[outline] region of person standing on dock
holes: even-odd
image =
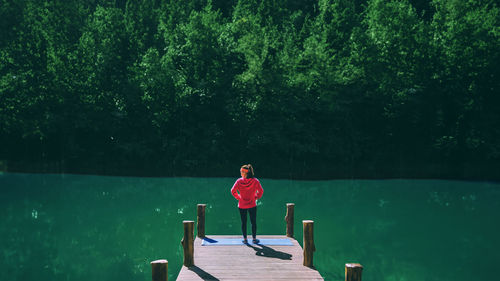
[[[256,244],[260,241],[256,238],[257,228],[256,220],[257,210],[256,200],[261,198],[264,192],[259,180],[255,178],[253,168],[251,164],[241,166],[240,170],[241,178],[237,179],[231,190],[231,194],[238,200],[238,206],[242,223],[241,227],[243,236],[243,243],[248,243],[247,238],[247,213],[249,213],[252,227],[252,233],[253,243]]]

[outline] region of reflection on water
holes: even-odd
[[[180,178],[135,178],[63,175],[4,174],[0,174],[0,280],[69,280],[73,281],[102,280],[151,280],[150,261],[163,258],[169,260],[169,279],[174,281],[182,262],[182,219],[196,220],[196,203],[207,203],[206,234],[239,234],[239,216],[234,199],[229,192],[235,178],[212,179]],[[344,264],[348,262],[359,262],[364,265],[363,281],[444,280],[496,280],[495,268],[500,261],[499,225],[500,203],[500,184],[449,181],[403,180],[296,181],[260,179],[265,190],[264,197],[259,202],[258,225],[259,234],[284,234],[286,203],[295,202],[296,238],[302,244],[301,219],[315,220],[315,266],[327,280],[343,280]]]

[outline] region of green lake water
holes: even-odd
[[[167,259],[169,263],[169,280],[175,280],[182,263],[182,220],[196,220],[196,203],[206,203],[206,234],[240,234],[240,225],[236,202],[229,191],[236,178],[138,178],[68,175],[26,174],[2,173],[0,179],[0,280],[10,281],[21,280],[54,281],[151,280],[150,260]],[[359,262],[364,266],[363,281],[444,281],[498,280],[497,268],[500,261],[500,183],[430,180],[358,180],[302,181],[260,179],[265,192],[258,206],[258,234],[284,234],[286,203],[295,202],[295,238],[302,244],[302,220],[310,219],[315,221],[314,232],[317,251],[314,256],[315,266],[326,280],[344,280],[344,263]]]

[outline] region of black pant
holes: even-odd
[[[252,227],[252,236],[254,240],[256,237],[257,227],[256,223],[257,207],[252,207],[254,208],[247,209],[243,209],[239,208],[241,219],[241,223],[242,223],[241,227],[243,235],[243,236],[246,240],[247,237],[247,211],[250,215],[250,219]]]

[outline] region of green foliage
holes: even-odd
[[[465,150],[470,157],[475,157],[479,154],[490,160],[498,157],[499,148],[498,144],[500,115],[497,110],[492,109],[499,103],[498,91],[500,68],[498,64],[499,58],[498,47],[500,43],[499,25],[500,11],[495,1],[433,1],[432,4],[436,10],[431,26],[434,33],[433,43],[438,57],[442,58],[437,62],[435,78],[439,84],[439,91],[447,101],[447,107],[442,109],[444,117],[443,124],[450,124],[451,130],[447,130],[447,135],[440,137],[438,141],[451,136],[454,140],[454,152],[458,155],[464,155]]]
[[[282,0],[213,0],[67,1],[1,0],[0,5],[0,103],[0,159],[9,161],[9,167],[28,167],[31,162],[35,170],[45,170],[34,164],[55,162],[64,171],[121,174],[176,175],[226,175],[241,163],[253,162],[263,176],[305,178],[412,176],[439,177],[492,177],[500,162],[499,63],[499,8],[496,1],[414,0],[330,0],[310,1]]]

